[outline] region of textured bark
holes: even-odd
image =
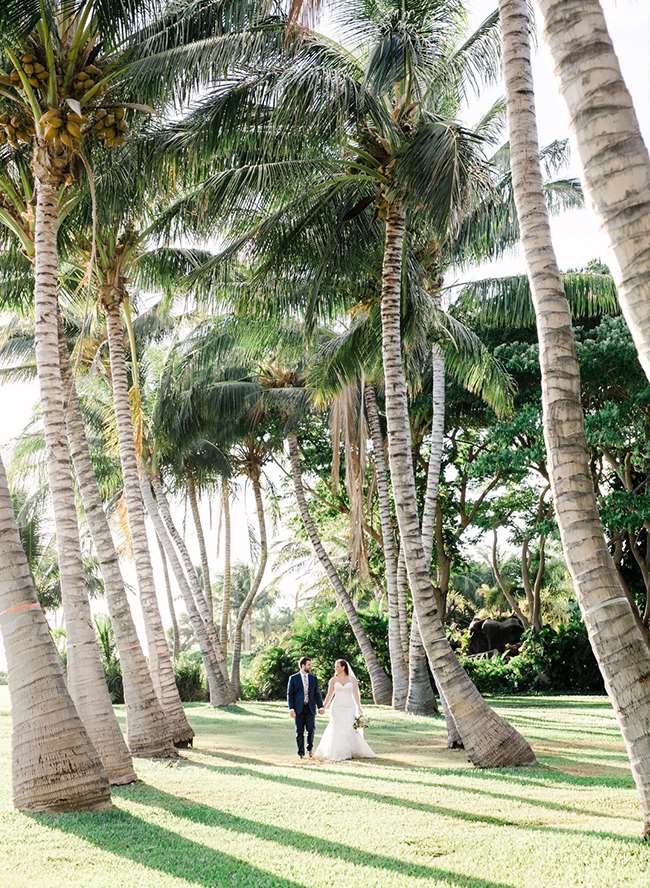
[[[599,0],[539,0],[544,19],[544,33],[553,58],[563,97],[566,103],[582,166],[585,192],[600,220],[612,250],[611,270],[615,280],[620,304],[636,345],[645,374],[650,378],[650,154],[642,136],[632,99],[624,81]]]
[[[397,584],[397,554],[390,505],[388,470],[386,464],[383,436],[381,430],[374,387],[370,384],[366,384],[364,394],[365,404],[370,434],[373,445],[373,456],[379,504],[380,521],[384,555],[388,618],[388,638],[393,690],[392,702],[393,708],[400,710],[405,709],[408,690],[408,675],[400,633],[400,621]]]
[[[425,558],[430,569],[432,557],[434,533],[444,438],[445,416],[445,368],[444,357],[438,345],[434,343],[432,347],[432,418],[431,443],[422,521],[422,541]],[[409,663],[409,686],[406,710],[413,714],[436,714],[438,710],[428,671],[426,655],[415,613],[414,612],[411,629]],[[450,709],[441,694],[442,706],[447,726],[449,748],[463,747]],[[444,603],[440,591],[434,587],[440,613],[444,615]]]
[[[422,642],[416,615],[414,613],[411,625],[411,632],[409,654],[409,663],[407,697],[405,708],[406,712],[415,715],[429,716],[438,714],[439,712],[429,673],[426,651]],[[451,727],[448,722],[448,735]]]
[[[66,686],[61,660],[50,635],[48,624],[38,603],[32,579],[19,536],[3,464],[0,459],[0,627],[7,665],[12,719],[12,777],[14,806],[20,810],[31,812],[50,812],[94,810],[110,807],[110,789],[107,775],[76,710]]]
[[[220,633],[220,638],[224,653],[227,656],[232,580],[231,557],[231,531],[230,508],[230,492],[228,480],[224,480],[222,487],[222,502],[224,533],[224,560],[223,583],[223,596]]]
[[[226,657],[221,644],[217,630],[210,616],[206,600],[200,585],[188,550],[183,537],[178,530],[172,518],[169,504],[160,479],[157,475],[152,475],[151,482],[156,498],[156,502],[165,527],[179,554],[190,589],[199,614],[204,624],[206,633],[216,661],[219,667],[220,677],[215,677],[213,705],[221,706],[233,702],[233,696],[228,673]]]
[[[127,738],[131,753],[138,756],[177,757],[163,711],[155,693],[144,655],[141,649],[119,565],[119,561],[101,497],[91,459],[82,416],[65,342],[60,337],[60,363],[65,392],[66,422],[71,453],[86,518],[93,540],[103,579],[107,605],[113,628],[122,672],[127,719]]]
[[[305,495],[300,464],[300,457],[298,441],[294,433],[287,436],[292,476],[295,495],[302,521],[315,553],[333,588],[339,602],[345,612],[369,672],[374,702],[378,704],[390,704],[392,697],[391,681],[380,665],[376,654],[361,622],[353,603],[323,545],[309,510]]]
[[[513,186],[537,323],[542,381],[543,421],[550,481],[563,548],[589,637],[622,732],[643,808],[646,836],[650,830],[650,654],[618,578],[599,520],[585,440],[579,374],[571,318],[553,248],[543,189],[530,58],[528,10],[526,0],[500,0],[504,65],[509,121]]]
[[[398,606],[399,636],[404,658],[407,658],[409,654],[409,636],[408,603],[409,593],[408,578],[403,547],[400,546],[399,551],[396,578]]]
[[[114,408],[119,441],[120,459],[123,477],[123,488],[137,580],[145,627],[148,649],[150,674],[175,744],[181,746],[191,743],[194,733],[185,715],[179,695],[157,600],[141,495],[138,464],[129,396],[123,337],[123,325],[120,317],[119,294],[108,291],[102,294],[106,313]]]
[[[164,510],[160,498],[154,499],[149,482],[142,477],[141,488],[144,503],[157,535],[163,546],[170,565],[179,586],[195,637],[198,643],[206,673],[211,703],[216,706],[225,705],[232,702],[232,696],[228,687],[224,681],[217,655],[209,637],[207,627],[198,610],[192,588],[184,572],[164,519]]]
[[[189,472],[186,481],[188,496],[198,541],[202,568],[202,577],[204,594],[210,618],[213,619],[213,607],[212,590],[209,566],[206,543],[201,520],[195,482],[191,474]]]
[[[36,160],[37,195],[35,233],[35,314],[36,358],[45,436],[48,477],[54,517],[63,606],[67,634],[68,690],[93,744],[100,756],[111,784],[129,783],[136,779],[130,755],[114,713],[105,679],[85,584],[73,481],[65,422],[64,395],[59,362],[57,216],[59,182],[49,172],[46,157],[42,165],[37,153]]]
[[[248,593],[240,607],[234,629],[233,638],[231,677],[231,684],[235,700],[241,696],[240,669],[243,627],[260,588],[266,568],[268,556],[267,530],[261,489],[259,472],[252,472],[250,478],[254,493],[258,522],[260,546],[260,556],[255,575]]]
[[[402,258],[404,237],[404,217],[400,205],[394,202],[389,209],[385,225],[385,244],[382,274],[382,350],[384,373],[390,469],[400,534],[419,628],[436,683],[452,711],[470,761],[481,767],[505,767],[533,763],[536,759],[531,748],[521,735],[487,705],[457,660],[446,637],[422,543],[417,507],[405,378],[402,360],[400,319],[401,309]]]
[[[180,653],[180,637],[178,624],[175,609],[167,559],[164,547],[159,538],[157,538],[158,546],[163,569],[164,582],[167,602],[172,626],[172,655],[175,661]]]

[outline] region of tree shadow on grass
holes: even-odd
[[[531,708],[538,709],[556,708],[577,709],[595,709],[608,711],[613,714],[612,706],[608,701],[595,697],[593,702],[586,702],[584,697],[578,700],[567,697],[566,699],[560,698],[534,697],[524,698],[515,696],[511,698],[497,697],[488,697],[488,702],[497,708],[527,709]]]
[[[499,827],[508,827],[531,832],[559,835],[574,835],[586,838],[596,838],[628,844],[639,844],[640,839],[633,837],[605,831],[552,826],[508,819],[486,814],[481,814],[384,794],[371,791],[333,785],[286,775],[276,775],[260,770],[253,770],[242,767],[219,766],[205,763],[196,763],[201,767],[220,773],[253,777],[253,778],[314,791],[359,798],[370,801],[471,823],[482,823]]]
[[[207,888],[220,888],[224,885],[244,885],[259,888],[306,888],[305,884],[274,875],[246,862],[181,836],[171,831],[141,819],[118,807],[100,814],[30,815],[40,826],[78,837],[102,850],[134,862],[148,869],[158,871],[192,884],[196,883]]]
[[[388,783],[406,788],[413,785],[434,788],[440,788],[500,800],[518,802],[555,811],[572,813],[582,816],[602,817],[612,819],[611,813],[572,806],[550,800],[538,799],[528,796],[519,796],[476,787],[448,783],[438,780],[402,780],[376,774],[376,767],[383,765],[392,768],[405,768],[404,763],[386,758],[379,757],[368,763],[373,769],[368,773],[359,773],[350,769],[334,769],[318,764],[310,773],[315,773]],[[426,769],[433,776],[453,776],[472,777],[480,775],[493,780],[512,776],[512,772],[498,771],[477,771],[469,768],[465,770],[442,770]],[[237,763],[266,766],[271,766],[276,764],[265,760],[221,751],[193,750],[198,753]],[[616,819],[635,821],[639,818],[627,815],[616,815]],[[549,789],[547,785],[537,781],[534,785]],[[409,772],[413,773],[413,767],[408,767]],[[634,787],[630,777],[630,788]]]
[[[610,819],[638,821],[638,818],[627,815],[618,814],[614,817],[610,812],[593,810],[543,799],[497,792],[480,787],[470,786],[463,786],[438,780],[427,781],[413,780],[404,781],[397,778],[393,778],[371,774],[361,774],[346,770],[345,776],[362,780],[374,780],[401,786],[406,788],[413,785],[429,788],[439,788],[466,794],[479,796],[497,800],[516,802],[553,811],[572,813],[581,816],[600,817]],[[339,772],[328,768],[319,768],[317,772],[335,775]]]
[[[389,872],[398,873],[402,878],[434,879],[456,888],[515,888],[505,883],[489,881],[459,874],[443,869],[374,853],[341,843],[287,828],[248,819],[199,802],[171,794],[152,786],[143,783],[120,788],[119,795],[137,803],[164,810],[175,816],[209,827],[225,829],[282,845],[299,852],[303,851],[323,857],[377,870],[379,874]],[[322,867],[327,865],[323,860]]]
[[[416,766],[386,757],[380,756],[372,761],[372,767],[408,770],[410,774],[419,773],[442,777],[454,776],[481,781],[493,781],[497,780],[519,785],[523,787],[532,786],[549,789],[548,783],[564,784],[568,786],[590,788],[600,787],[616,789],[634,789],[634,781],[629,771],[624,775],[613,774],[593,775],[569,774],[542,764],[534,768],[500,769],[478,769],[469,765],[465,768],[438,768],[420,765]],[[277,766],[277,762],[213,749],[195,749],[195,753],[238,763],[267,766]],[[463,755],[463,750],[458,750],[458,756]],[[566,763],[567,759],[561,759],[561,763]],[[292,767],[288,761],[285,767]],[[452,750],[445,750],[451,754]]]

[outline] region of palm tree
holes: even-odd
[[[244,451],[240,459],[240,465],[251,482],[255,499],[259,536],[259,555],[255,573],[248,591],[240,605],[237,615],[233,632],[233,641],[231,675],[231,682],[234,696],[237,700],[241,695],[241,685],[240,668],[242,645],[242,634],[244,625],[261,587],[265,572],[268,558],[268,549],[267,532],[261,483],[261,468],[266,458],[265,447],[255,447],[256,442],[251,441]]]
[[[613,269],[622,310],[632,334],[645,373],[650,379],[650,153],[642,135],[632,99],[625,83],[599,0],[570,0],[560,3],[555,0],[540,0],[546,40],[553,56],[562,94],[567,106],[580,157],[586,190],[601,220],[616,260]]]
[[[163,712],[158,701],[138,638],[119,565],[119,561],[104,509],[88,446],[83,420],[65,342],[61,335],[59,360],[65,393],[66,424],[72,459],[84,506],[84,514],[89,525],[102,570],[107,603],[120,655],[127,715],[127,734],[130,751],[135,755],[172,757],[176,755]]]
[[[317,557],[333,588],[340,604],[346,614],[368,669],[375,703],[390,704],[392,697],[392,688],[390,680],[380,665],[374,650],[351,599],[323,545],[312,517],[307,502],[302,477],[298,439],[292,430],[287,436],[289,455],[294,492],[302,522]]]
[[[385,568],[388,618],[388,637],[393,689],[392,706],[396,709],[405,709],[408,692],[409,680],[400,633],[400,623],[397,578],[398,574],[397,553],[390,503],[389,488],[390,483],[386,464],[384,442],[379,420],[376,395],[374,385],[367,383],[364,390],[364,396],[370,434],[373,446],[373,457],[376,475]]]
[[[231,549],[231,516],[230,512],[231,496],[231,487],[228,479],[224,477],[221,489],[221,503],[223,523],[224,547],[223,595],[220,625],[220,638],[225,654],[227,654],[228,644],[228,636],[230,616],[232,580]]]
[[[508,101],[513,182],[538,331],[542,377],[543,418],[550,479],[563,548],[590,640],[623,735],[642,804],[645,836],[650,834],[650,699],[646,678],[650,671],[650,652],[635,620],[602,533],[588,462],[580,388],[580,380],[570,313],[556,261],[542,189],[530,53],[528,5],[524,0],[500,0],[505,81]]]
[[[206,671],[212,704],[216,706],[226,705],[232,702],[232,692],[229,685],[224,655],[219,645],[212,622],[205,619],[205,614],[200,613],[197,603],[202,594],[196,583],[196,579],[193,568],[190,563],[191,572],[185,573],[177,555],[174,543],[178,545],[179,535],[173,524],[159,479],[153,476],[150,480],[142,479],[142,497],[157,534],[163,546],[179,585],[194,634],[198,642]],[[156,496],[155,500],[151,489],[152,485]],[[188,579],[188,575],[194,578],[194,583]]]
[[[198,542],[201,561],[202,580],[204,592],[211,621],[213,618],[213,613],[212,590],[208,557],[206,542],[201,519],[200,514],[196,483],[193,473],[189,471],[186,476],[186,482],[187,492]]]
[[[60,657],[53,643],[45,617],[37,601],[32,579],[18,533],[4,467],[0,460],[0,623],[8,670],[8,677],[12,708],[12,776],[14,805],[20,810],[32,812],[50,812],[104,809],[110,805],[110,789],[106,773],[75,708],[67,689]]]

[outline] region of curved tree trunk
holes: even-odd
[[[498,542],[498,533],[496,528],[493,528],[493,541],[491,550],[490,559],[493,574],[497,584],[512,611],[517,617],[525,628],[529,628],[530,622],[519,606],[517,601],[506,580],[502,574],[499,565]],[[522,577],[527,595],[528,591],[526,584],[524,567],[522,562]],[[526,547],[524,546],[522,557],[526,555]]]
[[[95,810],[110,807],[110,789],[106,772],[77,712],[67,689],[61,661],[50,634],[48,624],[37,600],[32,579],[19,536],[3,463],[0,459],[0,626],[7,665],[12,717],[12,777],[14,806],[21,811],[54,813],[65,811]]]
[[[591,643],[626,744],[643,811],[645,836],[650,832],[650,654],[620,583],[602,531],[590,472],[584,432],[579,373],[571,318],[553,248],[542,184],[530,55],[527,0],[500,0],[505,78],[509,120],[513,186],[537,323],[542,381],[543,421],[551,486],[564,552]]]
[[[599,0],[539,0],[544,19],[544,32],[555,63],[555,69],[568,110],[582,165],[585,190],[606,232],[615,261],[612,268],[621,308],[631,332],[645,373],[650,380],[650,154],[643,138],[631,96],[624,81]]]
[[[164,581],[168,608],[172,625],[172,655],[175,661],[180,653],[180,636],[174,603],[167,559],[164,547],[158,536],[157,538],[158,546],[163,569]]]
[[[203,586],[206,602],[211,619],[213,619],[213,605],[212,590],[209,566],[206,543],[201,520],[195,483],[191,473],[192,472],[188,472],[186,480],[187,491],[198,541],[201,561]]]
[[[60,361],[66,399],[66,421],[71,453],[87,522],[91,532],[103,579],[108,609],[115,635],[122,672],[127,719],[127,737],[130,750],[134,756],[177,757],[162,709],[157,698],[140,644],[128,601],[117,554],[99,490],[89,451],[83,420],[70,365],[66,344],[60,337]]]
[[[256,572],[248,593],[240,607],[234,629],[233,642],[231,676],[231,683],[235,699],[239,699],[241,694],[240,669],[242,642],[242,635],[244,624],[260,588],[265,571],[268,557],[268,550],[267,533],[259,472],[252,471],[250,477],[255,499],[260,539],[260,556]]]
[[[221,619],[220,638],[224,654],[227,656],[228,646],[228,634],[231,603],[232,576],[231,561],[231,529],[230,506],[230,488],[229,483],[225,478],[222,487],[222,501],[224,532],[224,561],[223,584],[223,597]]]
[[[37,155],[36,160],[37,196],[35,238],[35,348],[46,444],[48,478],[54,516],[63,605],[67,634],[68,670],[68,689],[91,740],[101,758],[111,783],[120,784],[137,780],[130,755],[115,716],[105,679],[85,584],[73,481],[65,422],[64,395],[59,359],[58,313],[57,287],[58,283],[57,218],[59,180],[53,176]]]
[[[397,555],[390,507],[389,484],[384,448],[384,442],[381,430],[374,387],[368,383],[365,387],[364,396],[369,428],[373,446],[373,459],[374,459],[385,567],[388,619],[388,638],[393,690],[392,702],[393,708],[400,710],[405,708],[408,691],[408,676],[400,634],[400,619],[398,603],[397,576]]]
[[[191,744],[194,734],[183,709],[176,683],[163,626],[156,594],[140,487],[139,473],[129,395],[123,337],[124,333],[120,313],[120,293],[107,289],[101,296],[106,313],[114,408],[118,433],[120,457],[123,476],[123,486],[137,579],[148,647],[150,673],[175,744],[181,746]]]
[[[403,212],[399,204],[393,203],[389,209],[385,227],[385,245],[382,275],[382,347],[386,400],[390,469],[401,539],[420,632],[437,685],[452,711],[470,761],[481,767],[505,767],[532,763],[536,760],[532,749],[522,736],[487,705],[457,660],[446,637],[439,608],[430,579],[429,566],[423,547],[418,517],[405,379],[402,361],[400,318],[401,310],[402,257],[405,225]]]
[[[354,605],[324,547],[310,513],[305,495],[301,472],[299,447],[297,437],[292,433],[287,436],[294,490],[302,521],[315,553],[333,588],[340,604],[345,612],[368,669],[375,703],[390,705],[392,697],[391,681],[382,668],[366,632],[362,625]]]
[[[142,477],[141,487],[144,504],[153,524],[158,538],[162,543],[167,557],[180,589],[190,622],[200,649],[210,693],[210,701],[215,706],[227,705],[233,699],[229,688],[225,683],[217,656],[209,638],[206,625],[199,612],[192,591],[164,522],[164,514],[160,500],[154,500],[149,482]]]
[[[202,620],[220,672],[221,676],[217,683],[219,690],[213,701],[213,705],[226,705],[234,701],[228,673],[226,657],[221,644],[217,630],[209,614],[207,602],[201,588],[188,550],[183,537],[176,527],[172,517],[168,501],[159,476],[154,474],[151,479],[151,485],[154,491],[159,512],[169,535],[179,553],[181,561],[184,566],[184,574],[189,584],[197,608]]]

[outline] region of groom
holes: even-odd
[[[296,738],[299,758],[303,759],[305,754],[304,732],[307,731],[307,749],[309,758],[313,758],[313,746],[316,712],[317,708],[320,715],[324,714],[323,702],[317,679],[311,672],[312,668],[312,660],[308,657],[302,657],[299,662],[299,671],[289,678],[287,690],[287,699],[290,716],[295,720],[296,728]]]

